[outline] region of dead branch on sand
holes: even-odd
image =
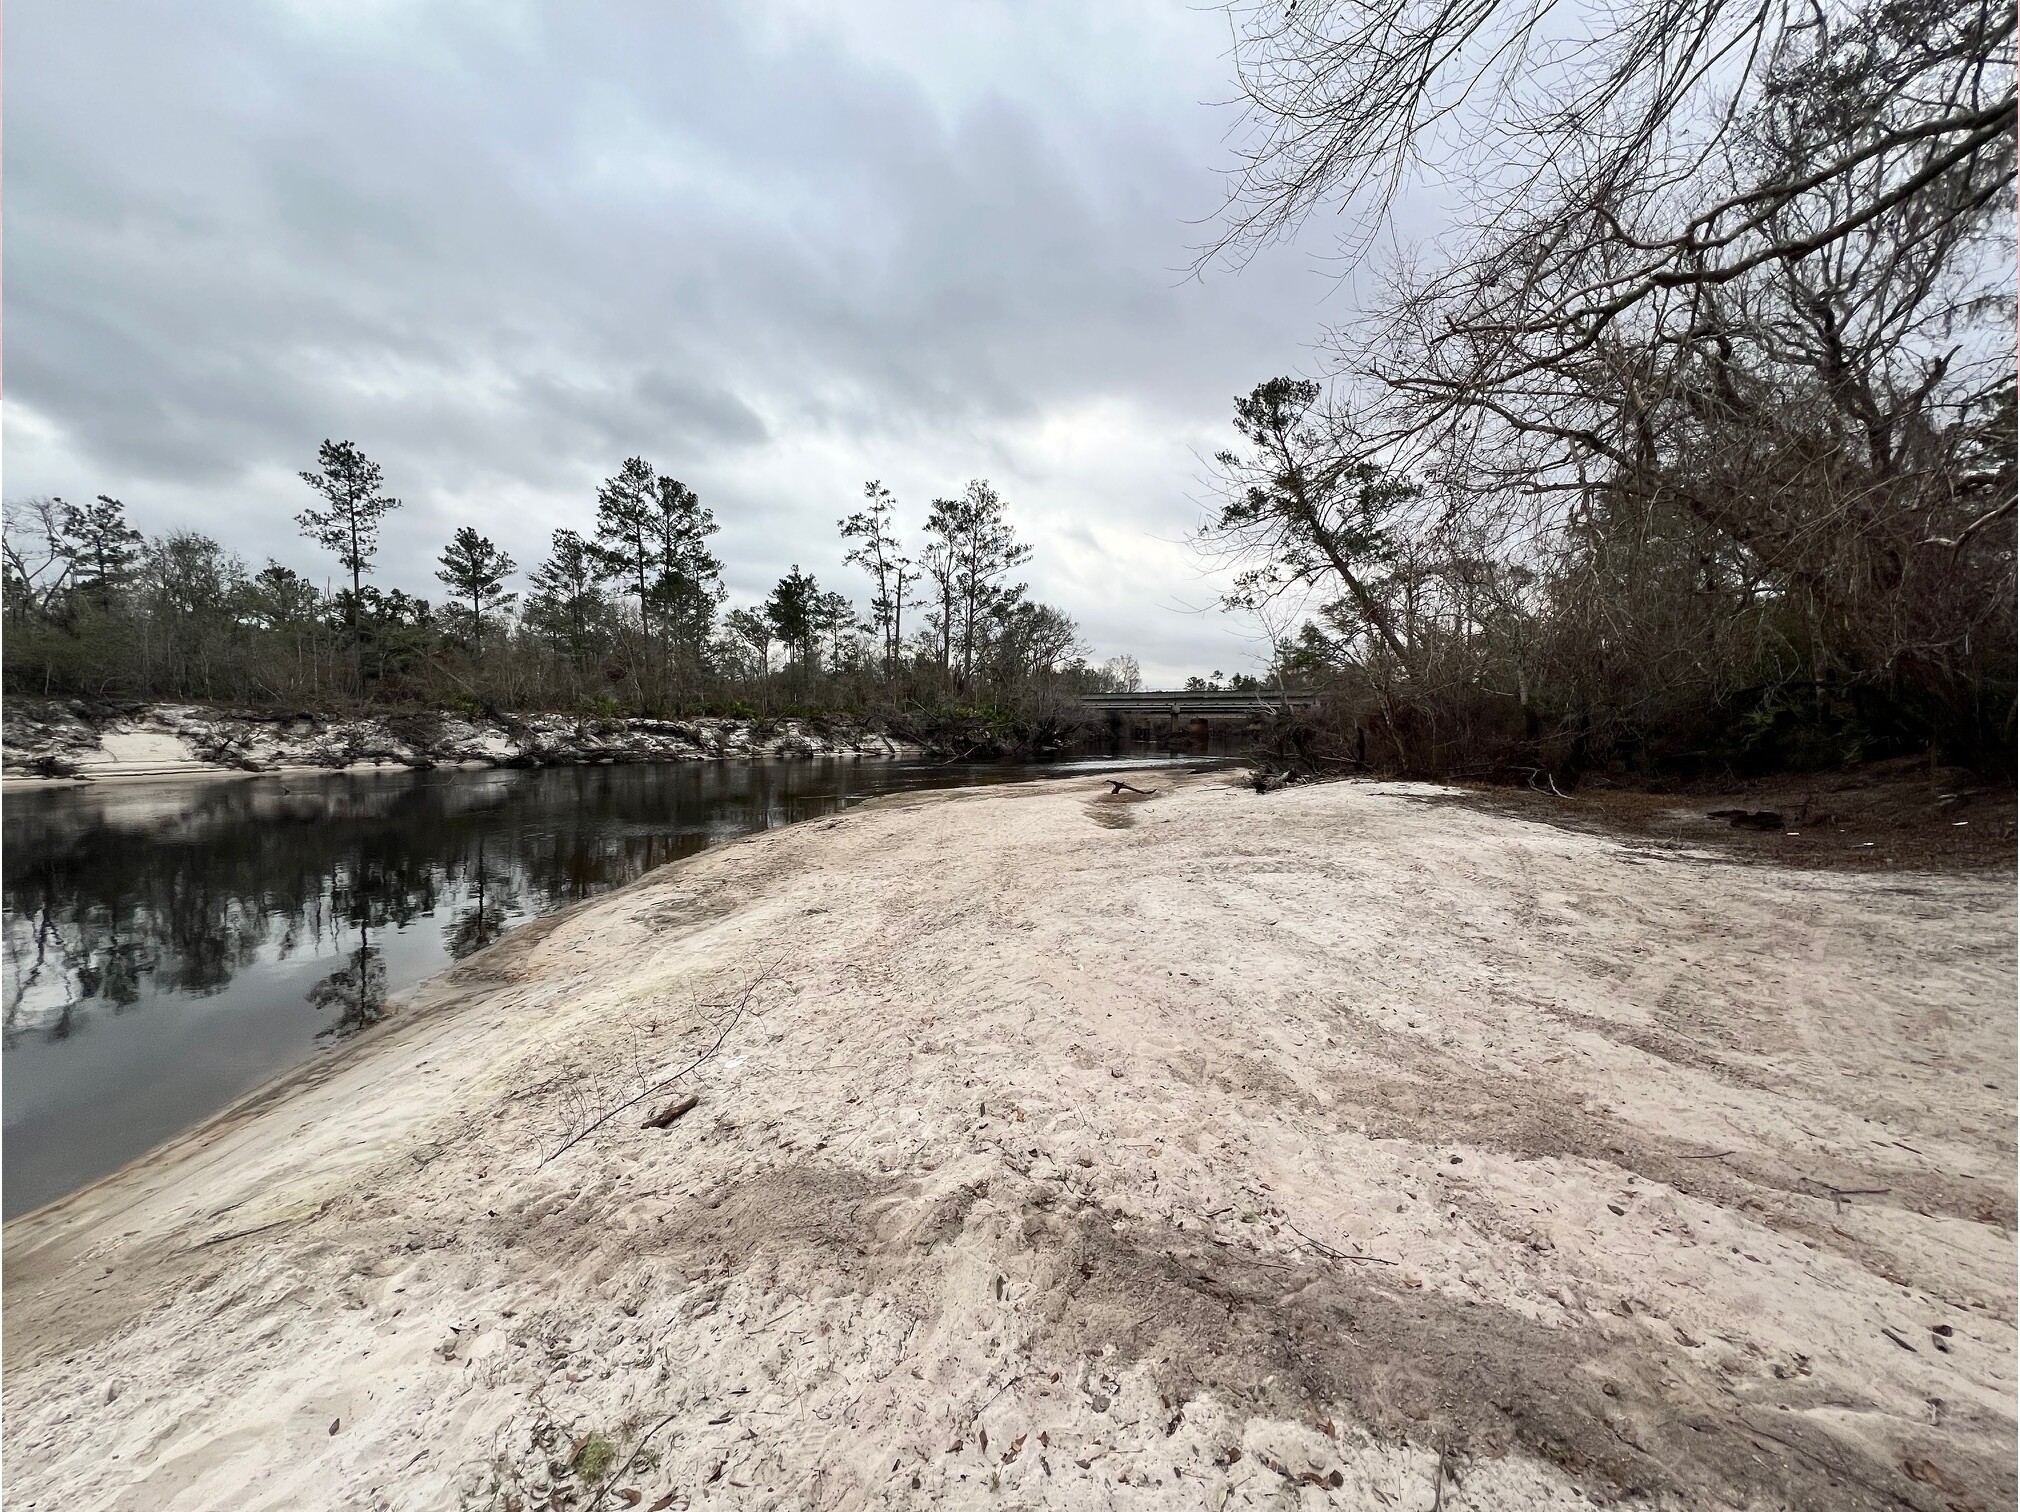
[[[1566,801],[1577,801],[1572,795],[1565,794],[1557,787],[1553,774],[1542,768],[1515,766],[1510,769],[1529,773],[1529,785],[1532,789],[1540,792],[1544,790],[1536,781],[1539,776],[1547,780],[1549,793]]]
[[[625,1099],[585,1124],[539,1162],[543,1166],[563,1154],[625,1110],[668,1088],[716,1056],[731,1033],[742,1019],[758,990],[778,974],[774,963],[765,966],[746,983],[734,1000],[723,1005],[727,1010],[716,1035],[707,1048],[678,1070],[648,1085],[636,1095]]]

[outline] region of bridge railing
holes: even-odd
[[[1260,714],[1307,707],[1319,696],[1310,692],[1285,692],[1271,689],[1198,691],[1176,690],[1127,693],[1091,693],[1078,696],[1083,707],[1101,712],[1181,715],[1240,714]]]

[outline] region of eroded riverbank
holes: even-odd
[[[2007,1506],[2014,1500],[2013,904],[2009,878],[1788,871],[1421,801],[1422,788],[1344,783],[1257,797],[1215,776],[1156,777],[1157,797],[1123,806],[1093,778],[901,797],[709,851],[514,934],[427,985],[384,1024],[143,1163],[6,1230],[8,1494],[43,1507],[1029,1504],[1054,1506],[1431,1505],[1442,1463],[1444,1508],[1553,1506],[1634,1493],[1664,1506]],[[687,1092],[700,1102],[663,1130],[639,1123]]]
[[[672,720],[534,713],[474,715],[432,709],[350,714],[241,709],[175,704],[139,704],[116,708],[10,698],[0,730],[0,771],[11,781],[135,778],[392,767],[425,769],[443,766],[535,767],[808,756],[891,757],[921,754],[918,748],[858,721],[700,717]]]

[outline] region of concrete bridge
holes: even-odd
[[[1162,691],[1123,693],[1095,693],[1079,695],[1082,706],[1092,712],[1118,716],[1126,720],[1157,719],[1176,721],[1249,721],[1311,705],[1319,695],[1309,692],[1281,692],[1271,688],[1236,691]]]

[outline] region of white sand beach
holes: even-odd
[[[6,1227],[5,1489],[9,1508],[1173,1507],[1538,1508],[1628,1499],[1656,1507],[2005,1508],[2015,1504],[2014,893],[2009,875],[1801,871],[1557,828],[1465,805],[1428,786],[1342,782],[1259,796],[1216,774],[1154,774],[1137,800],[1089,777],[908,796],[720,847],[516,933],[405,999],[388,1021],[121,1173]],[[699,1102],[662,1129],[640,1124],[690,1094]]]

